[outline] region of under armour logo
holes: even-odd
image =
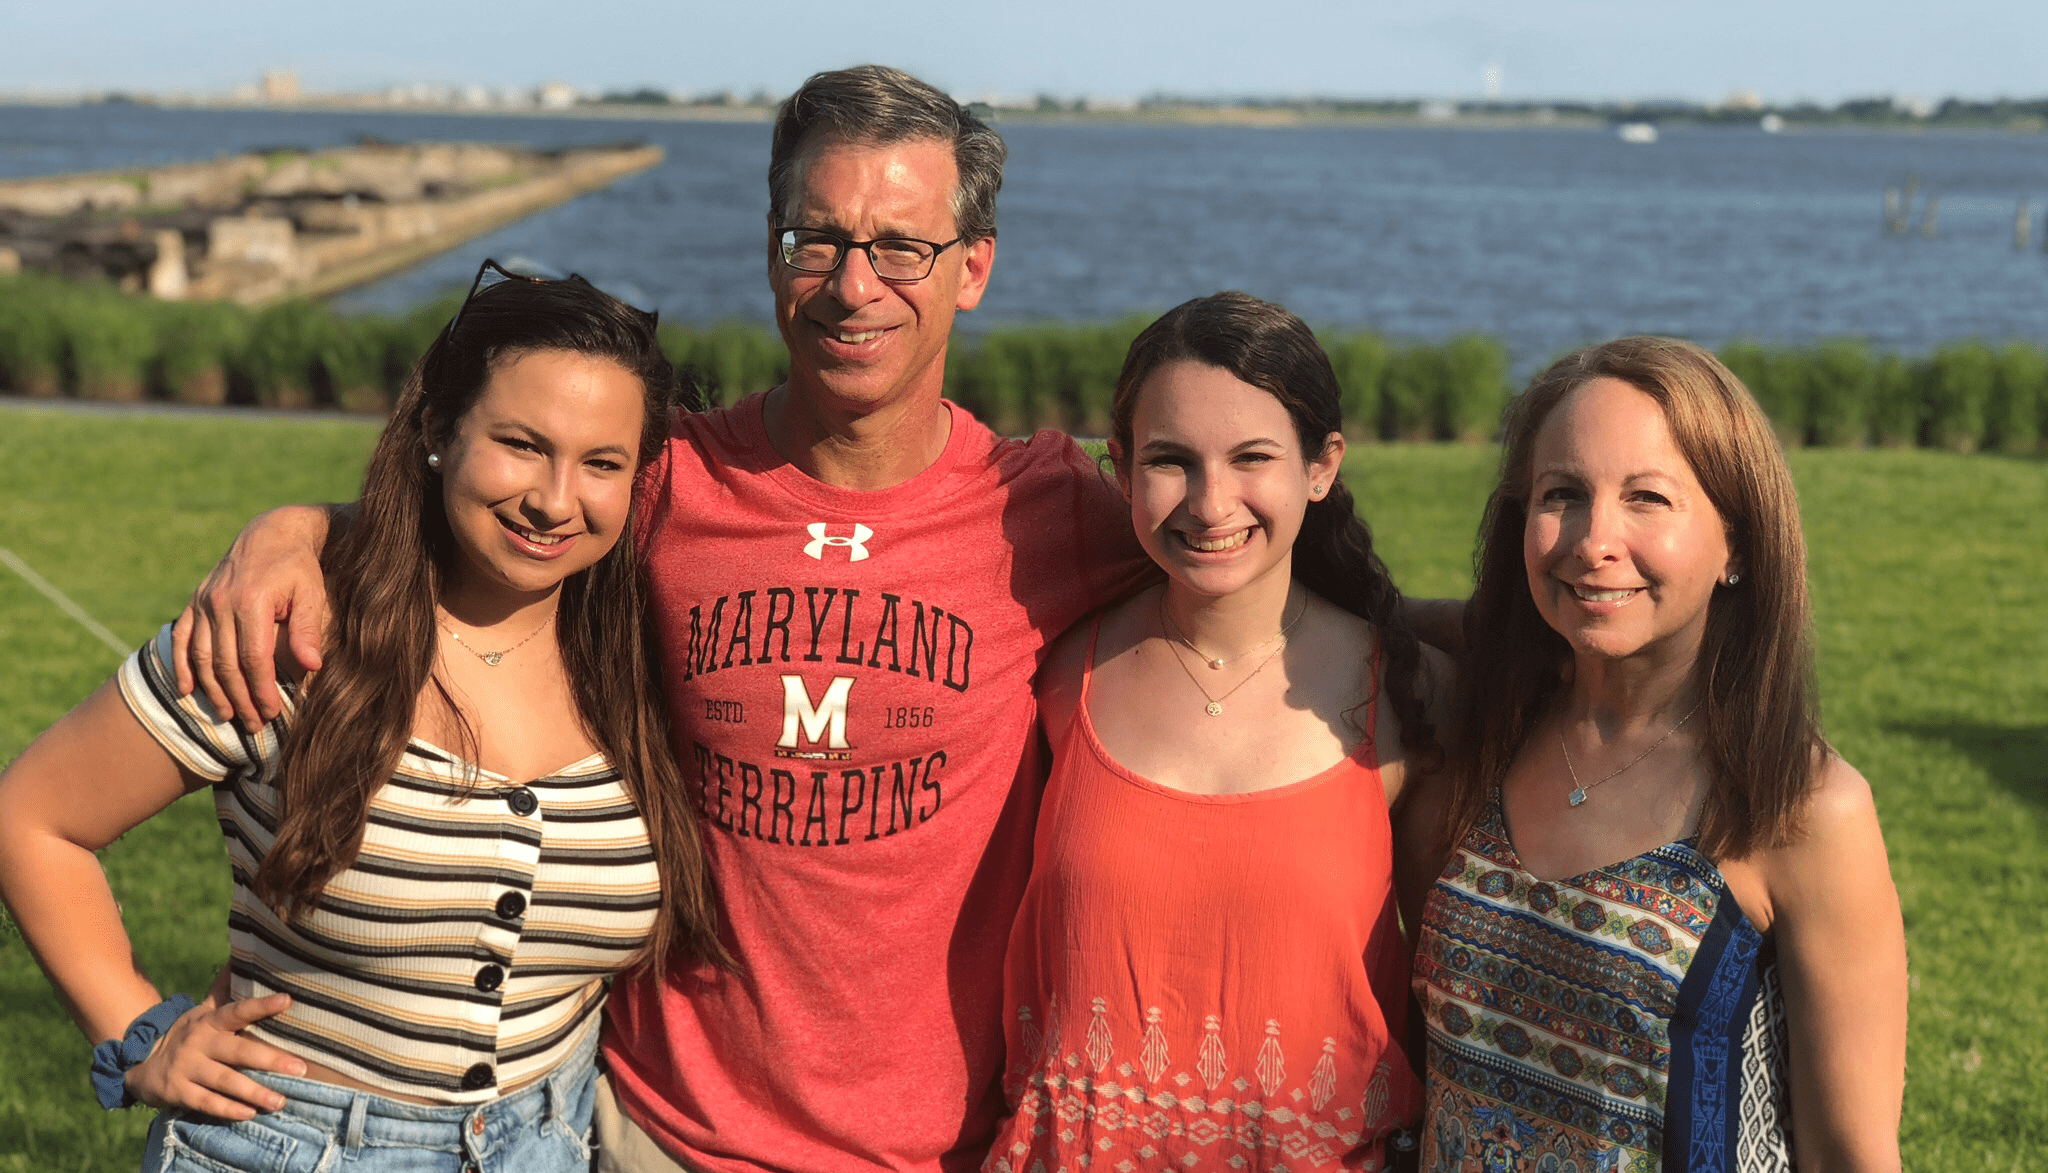
[[[804,552],[814,559],[822,561],[824,547],[829,546],[849,547],[849,561],[856,562],[864,560],[869,556],[865,543],[875,535],[870,528],[858,523],[854,524],[852,536],[827,536],[825,523],[809,523],[807,529],[813,540],[805,545]]]

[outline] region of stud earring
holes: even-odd
[[[1731,573],[1726,576],[1726,582],[1730,587],[1737,585],[1740,581],[1740,575],[1737,573]]]
[[[428,453],[426,460],[427,466],[431,469],[438,469],[441,464],[441,459],[438,453]]]

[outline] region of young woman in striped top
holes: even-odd
[[[338,528],[322,561],[336,612],[322,669],[289,689],[284,715],[254,731],[219,718],[201,697],[180,697],[171,673],[168,629],[0,774],[0,893],[95,1050],[94,1083],[109,1108],[137,1100],[165,1109],[152,1129],[146,1169],[314,1169],[346,1155],[351,1169],[585,1169],[595,1046],[605,978],[625,967],[719,954],[693,820],[668,743],[658,666],[643,623],[631,504],[635,478],[666,437],[677,381],[656,344],[652,319],[578,280],[481,283],[479,287],[421,360],[370,462],[353,525]],[[164,999],[135,965],[114,899],[92,853],[187,792],[212,787],[233,873],[231,998]]]

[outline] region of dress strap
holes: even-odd
[[[1376,763],[1381,757],[1377,749],[1377,716],[1380,696],[1385,686],[1381,672],[1383,661],[1383,643],[1379,629],[1375,625],[1371,663],[1371,670],[1373,685],[1368,715],[1367,741],[1375,746],[1374,758]]]
[[[1367,711],[1365,736],[1350,747],[1347,756],[1353,762],[1377,773],[1383,764],[1384,756],[1377,741],[1377,716],[1384,685],[1381,670],[1383,662],[1382,651],[1377,626],[1375,626],[1369,672],[1370,689],[1365,707]]]
[[[1080,712],[1085,714],[1090,694],[1093,670],[1095,666],[1096,652],[1102,617],[1099,610],[1092,619],[1083,668],[1079,705]]]

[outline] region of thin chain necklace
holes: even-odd
[[[1211,695],[1181,654],[1179,645],[1184,644],[1198,655],[1203,654],[1173,626],[1164,604],[1165,593],[1161,591],[1159,612],[1163,628],[1174,635],[1167,642],[1176,662],[1206,700],[1205,711],[1211,718],[1223,714],[1222,702],[1244,686],[1286,648],[1285,638],[1305,614],[1308,607],[1306,599],[1293,620],[1286,623],[1277,635],[1255,646],[1252,651],[1278,640],[1279,644],[1249,673],[1237,683],[1220,695]],[[1240,659],[1251,653],[1247,652],[1233,658]],[[1211,667],[1221,667],[1219,662],[1211,662]]]
[[[1185,636],[1172,621],[1164,606],[1164,592],[1162,591],[1160,609],[1163,625],[1172,638],[1192,651],[1212,670],[1220,670],[1228,664],[1245,659],[1277,640],[1285,639],[1306,613],[1306,602],[1295,617],[1273,636],[1246,650],[1229,657],[1210,657]]]
[[[1703,703],[1703,699],[1694,705],[1692,709],[1646,749],[1622,766],[1588,786],[1580,781],[1570,757],[1563,730],[1560,734],[1560,746],[1574,787],[1568,796],[1569,805],[1574,808],[1586,802],[1588,791],[1605,783],[1642,761],[1665,742],[1697,712]]]
[[[524,646],[549,626],[554,620],[558,611],[558,607],[532,632],[516,643],[498,651],[486,652],[474,647],[457,632],[437,618],[437,624],[465,650],[476,656],[489,666],[496,667],[507,654]]]

